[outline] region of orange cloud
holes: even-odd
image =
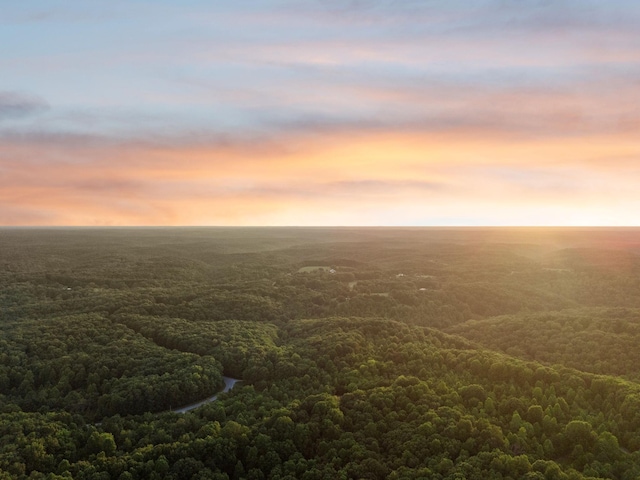
[[[276,142],[252,142],[168,147],[135,142],[93,145],[86,143],[4,141],[0,147],[0,224],[108,225],[347,224],[397,224],[464,223],[472,211],[480,223],[535,224],[637,224],[633,211],[640,203],[636,187],[638,171],[629,176],[629,158],[640,158],[640,146],[634,138],[622,134],[569,138],[512,138],[474,130],[438,134],[409,131],[383,133],[364,130],[328,135],[285,135]]]

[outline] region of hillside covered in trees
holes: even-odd
[[[186,228],[24,229],[0,228],[0,479],[305,479],[638,479],[640,472],[640,229],[472,229]],[[223,375],[242,381],[215,401],[185,413],[175,413],[176,408],[209,397],[224,387]]]

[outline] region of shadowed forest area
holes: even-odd
[[[586,228],[0,228],[0,478],[69,479],[305,479],[638,479],[640,473],[640,229]],[[223,375],[243,381],[215,401],[183,414],[171,411],[213,395],[224,387]]]

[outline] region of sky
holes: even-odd
[[[254,1],[28,0],[4,3],[0,9],[0,225],[51,226],[176,225],[352,225],[383,226],[640,225],[640,2],[615,0],[430,0]]]

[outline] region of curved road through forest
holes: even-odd
[[[239,379],[236,379],[229,377],[222,376],[225,383],[225,387],[222,391],[217,393],[217,394],[195,403],[176,409],[170,411],[177,413],[184,413],[199,407],[205,404],[216,400],[219,394],[227,392],[233,388],[236,383],[240,381]]]

